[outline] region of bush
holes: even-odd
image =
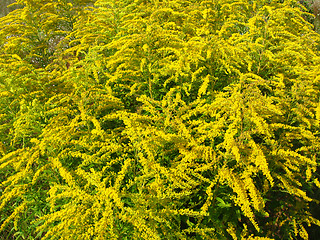
[[[51,239],[300,239],[308,239],[307,226],[320,223],[310,212],[310,204],[318,204],[319,180],[320,75],[319,36],[305,19],[305,8],[295,1],[240,1],[229,0],[207,1],[116,1],[98,0],[93,7],[92,1],[65,1],[21,0],[17,3],[25,6],[1,18],[0,43],[1,84],[0,133],[0,189],[1,233],[8,239],[12,237]]]

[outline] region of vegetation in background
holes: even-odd
[[[56,0],[18,0],[17,4],[23,6],[0,19],[0,233],[6,239],[106,239],[292,239],[308,239],[306,227],[320,223],[310,212],[311,204],[319,204],[320,98],[320,71],[319,36],[308,21],[314,17],[297,1],[257,0],[253,1],[235,0],[204,1],[200,0],[97,0]]]

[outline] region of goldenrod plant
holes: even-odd
[[[319,35],[306,19],[312,16],[303,5],[296,1],[258,0],[254,1],[234,0],[203,1],[199,0],[116,0],[81,1],[77,0],[17,0],[21,7],[0,20],[0,217],[0,235],[5,239],[205,239],[229,240],[309,239],[307,226],[320,226],[320,221],[310,211],[311,204],[318,204],[320,135],[320,72]]]

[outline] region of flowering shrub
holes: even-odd
[[[305,19],[305,8],[295,1],[258,0],[254,1],[217,0],[115,1],[68,1],[18,0],[23,7],[1,19],[0,42],[0,112],[0,213],[0,231],[2,235],[47,239],[264,239],[308,239],[306,226],[320,223],[310,212],[310,204],[319,201],[311,196],[319,189],[320,66],[319,36]]]

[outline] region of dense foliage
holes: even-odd
[[[0,20],[0,236],[31,239],[251,239],[308,239],[307,226],[320,223],[310,212],[310,204],[320,204],[315,195],[319,192],[320,116],[320,71],[319,36],[307,20],[312,17],[303,6],[295,1],[257,0],[250,1],[242,0],[116,0],[17,0],[21,7]]]

